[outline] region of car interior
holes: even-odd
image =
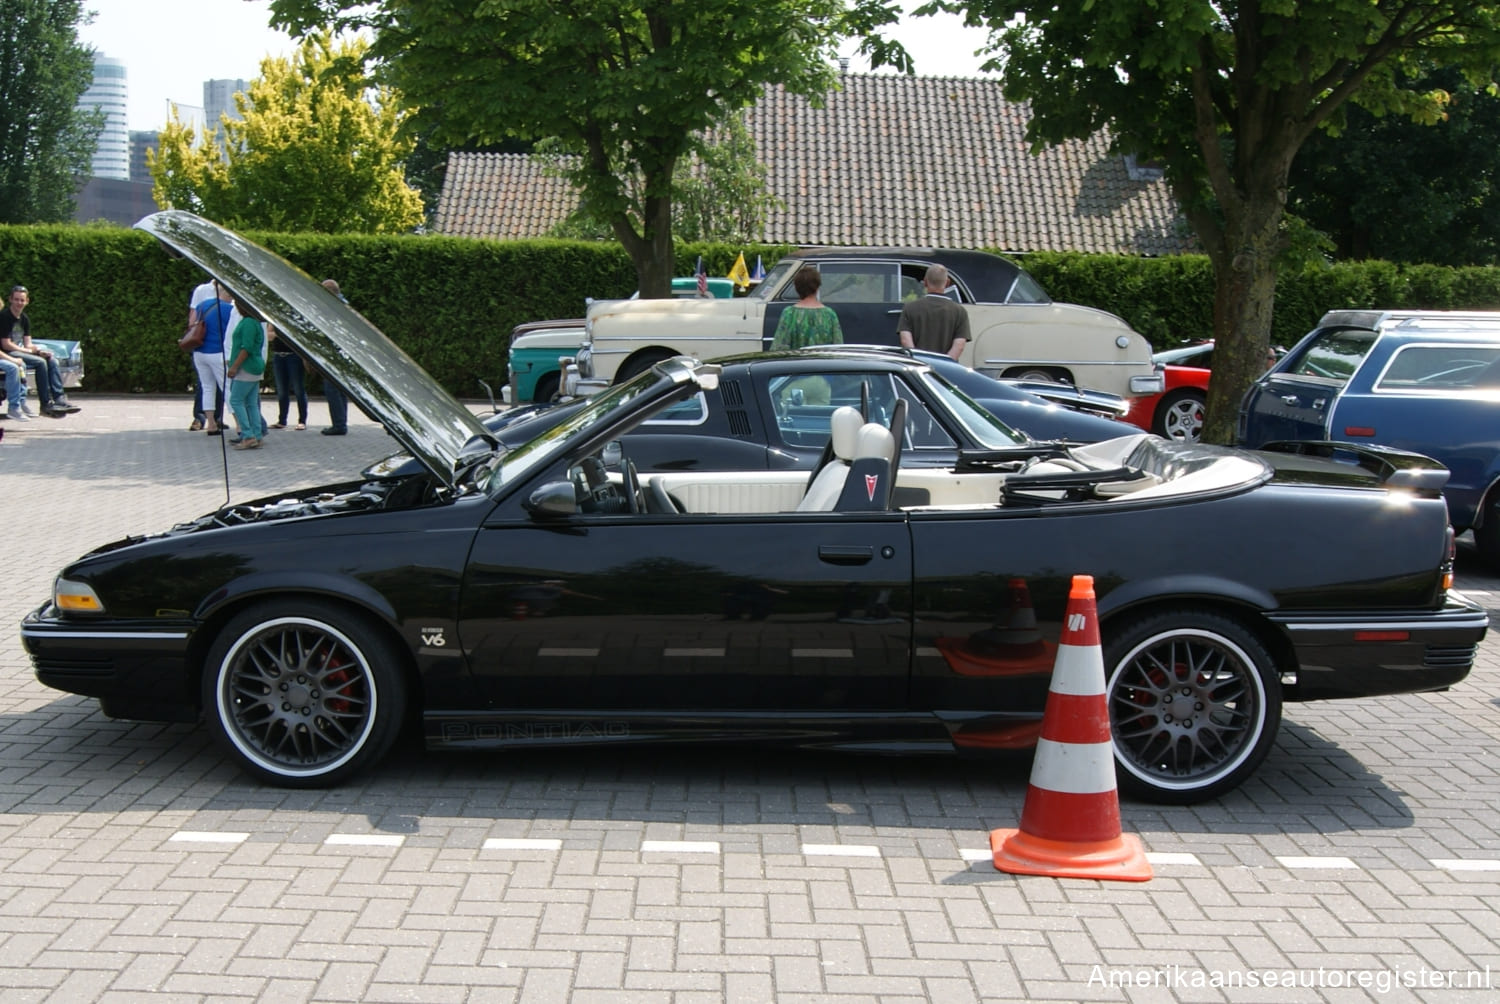
[[[775,411],[783,436],[805,446],[825,445],[812,471],[686,471],[661,473],[642,480],[618,444],[577,464],[571,471],[581,511],[601,513],[728,514],[974,510],[1151,499],[1248,487],[1268,476],[1269,467],[1255,459],[1206,447],[1167,443],[1145,432],[1071,449],[1057,444],[1033,444],[975,454],[959,454],[959,463],[946,467],[900,467],[904,447],[933,442],[934,428],[951,448],[953,442],[922,404],[903,397],[892,382],[833,374],[799,376],[772,384]]]

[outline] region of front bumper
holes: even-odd
[[[50,603],[27,615],[21,625],[21,641],[31,658],[38,681],[50,688],[99,700],[104,713],[112,717],[152,721],[194,721],[197,717],[197,686],[187,673],[193,625],[187,623],[89,622],[62,619]]]
[[[1270,617],[1288,633],[1298,661],[1297,681],[1286,688],[1286,700],[1301,701],[1411,693],[1446,689],[1464,679],[1472,668],[1478,645],[1488,630],[1488,613],[1458,592],[1449,592],[1445,606],[1439,610],[1382,613],[1342,612],[1274,615]]]

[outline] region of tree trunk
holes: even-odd
[[[1239,405],[1252,383],[1265,371],[1272,322],[1276,279],[1276,257],[1280,248],[1280,225],[1284,209],[1281,203],[1273,198],[1271,206],[1247,202],[1241,219],[1226,226],[1226,246],[1234,253],[1217,256],[1215,262],[1214,334],[1215,348],[1202,441],[1227,445],[1235,441]]]
[[[630,257],[637,271],[639,296],[644,299],[669,298],[675,263],[672,242],[672,204],[669,196],[647,197],[642,200],[644,234],[637,234],[623,214],[613,221],[612,226],[618,238]]]

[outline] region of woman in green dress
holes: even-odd
[[[793,278],[793,285],[801,299],[784,310],[779,320],[771,350],[796,349],[808,346],[842,343],[842,335],[838,317],[834,310],[821,304],[818,298],[821,276],[817,268],[811,265],[800,268]]]

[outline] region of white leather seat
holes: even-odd
[[[865,421],[857,408],[843,406],[833,412],[830,421],[833,458],[818,472],[798,506],[796,511],[830,511],[834,508],[848,474],[850,462],[854,457],[858,436]]]

